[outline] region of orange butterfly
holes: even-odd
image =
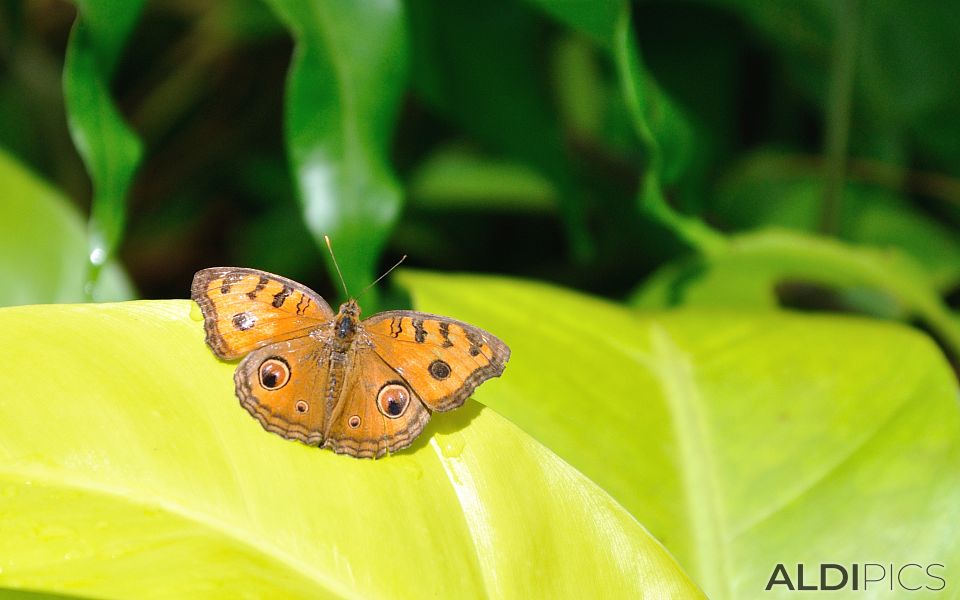
[[[192,296],[203,312],[207,344],[220,359],[242,359],[235,373],[236,392],[242,406],[269,432],[356,457],[373,458],[408,447],[430,419],[431,411],[445,411],[460,407],[482,381],[501,375],[511,351],[500,339],[479,328],[442,316],[405,310],[381,312],[361,322],[359,305],[352,299],[341,305],[336,315],[322,298],[307,287],[282,277],[254,269],[222,267],[200,270],[193,279]]]

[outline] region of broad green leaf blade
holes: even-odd
[[[326,257],[323,235],[330,236],[348,288],[356,294],[374,279],[377,260],[399,215],[402,202],[401,192],[388,158],[395,117],[406,81],[407,59],[403,7],[399,0],[337,0],[330,2],[304,2],[293,0],[268,0],[271,7],[286,24],[297,43],[288,78],[286,102],[286,132],[288,151],[308,227]],[[336,274],[328,255],[329,273]]]
[[[126,219],[126,195],[143,152],[140,140],[124,121],[110,94],[110,81],[123,45],[133,28],[144,0],[76,0],[78,13],[67,47],[63,76],[63,83],[70,134],[92,180],[93,196],[88,236],[91,282],[95,282],[103,265],[113,254],[122,237]]]
[[[935,331],[945,344],[960,354],[960,331],[949,310],[936,292],[924,269],[909,257],[893,248],[879,249],[852,246],[836,241],[784,230],[768,229],[733,237],[723,251],[710,256],[668,266],[652,276],[634,295],[633,303],[640,308],[662,308],[674,306],[722,307],[745,309],[776,307],[776,286],[783,282],[815,283],[854,293],[868,291],[887,295],[895,305],[891,312],[902,319],[919,319]]]
[[[456,412],[437,415],[412,449],[378,461],[358,460],[281,439],[264,431],[239,405],[233,393],[233,364],[217,361],[205,345],[198,308],[189,301],[154,301],[116,304],[36,306],[0,310],[4,374],[0,379],[0,512],[6,515],[0,540],[0,586],[105,598],[367,597],[390,598],[453,597],[578,597],[587,589],[601,596],[700,597],[698,592],[663,548],[609,495],[507,421],[474,401]],[[484,385],[482,395],[496,396],[500,380]]]
[[[801,316],[771,310],[757,315],[701,310],[642,316],[619,306],[546,285],[500,279],[407,272],[398,275],[413,296],[417,308],[474,322],[501,336],[512,348],[511,363],[496,393],[477,398],[524,429],[605,488],[665,543],[710,598],[759,598],[776,563],[807,563],[813,570],[821,562],[935,562],[947,565],[947,579],[959,577],[960,554],[960,413],[957,383],[937,347],[926,337],[900,325],[828,316]]]
[[[66,198],[0,149],[0,232],[0,279],[10,283],[0,287],[0,306],[39,303],[84,301],[84,293],[87,247],[82,218]],[[120,300],[132,298],[135,294],[127,277],[115,261],[109,261],[92,294],[97,300]]]

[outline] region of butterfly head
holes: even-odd
[[[356,319],[359,317],[361,310],[356,300],[351,298],[350,300],[342,304],[339,308],[339,317],[346,316],[350,316]]]

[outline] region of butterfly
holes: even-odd
[[[249,268],[220,267],[201,270],[194,275],[191,294],[203,313],[206,342],[217,357],[227,360],[242,358],[233,376],[239,402],[270,433],[358,458],[375,458],[407,448],[423,429],[434,411],[449,411],[462,405],[480,383],[502,374],[511,351],[500,339],[477,327],[447,317],[405,310],[381,312],[361,321],[359,304],[353,298],[342,304],[336,314],[320,296],[306,286],[277,275]]]

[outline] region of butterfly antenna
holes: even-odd
[[[351,297],[346,285],[346,284],[339,266],[335,257],[329,237],[330,236],[325,235],[324,238],[337,272],[344,290],[347,298]]]
[[[367,291],[375,285],[384,278],[406,260],[407,255],[403,255],[403,257],[395,264],[391,267],[363,290],[360,295],[361,296]]]

